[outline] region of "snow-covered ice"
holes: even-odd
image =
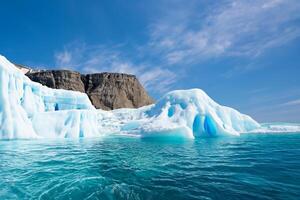
[[[292,123],[288,123],[278,122],[276,123],[262,123],[260,128],[249,131],[249,133],[296,133],[296,132],[300,133],[300,124]]]
[[[263,127],[250,117],[239,112],[231,108],[219,105],[214,101],[203,91],[199,89],[183,90],[172,91],[163,96],[156,104],[136,109],[120,109],[112,111],[95,110],[86,94],[78,92],[49,88],[37,83],[33,82],[3,56],[0,57],[0,139],[31,138],[64,138],[97,137],[114,134],[124,134],[142,137],[171,137],[190,138],[223,135],[238,135],[245,132],[253,132],[263,130]]]
[[[40,130],[34,129],[32,122],[32,119],[37,117],[35,116],[39,114],[52,111],[73,110],[87,109],[91,110],[95,110],[91,103],[86,95],[79,92],[74,92],[62,90],[51,89],[40,84],[33,82],[27,77],[17,68],[4,57],[0,55],[0,120],[1,124],[0,131],[0,138],[5,138],[9,139],[16,138],[31,138],[38,137],[42,134]],[[61,114],[57,113],[55,117],[61,117]],[[47,126],[47,119],[44,123],[44,126]]]

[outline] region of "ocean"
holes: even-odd
[[[300,199],[300,133],[289,134],[285,133],[267,134],[252,133],[254,134],[244,134],[238,137],[199,138],[194,140],[143,139],[134,137],[110,137],[89,139],[13,140],[0,141],[0,199],[7,199],[143,199],[246,199]]]

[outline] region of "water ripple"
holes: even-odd
[[[138,199],[297,199],[300,195],[300,135],[295,134],[291,135],[257,135],[253,134],[234,138],[210,138],[191,141],[169,141],[142,140],[138,138],[111,138],[104,140],[97,139],[69,140],[0,141],[0,193],[1,199]]]

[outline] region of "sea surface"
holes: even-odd
[[[206,138],[193,140],[184,140],[146,139],[123,137],[110,137],[106,138],[73,140],[67,139],[43,140],[22,140],[0,141],[0,199],[153,199],[245,199],[300,199],[300,134],[277,134],[245,134],[239,137]]]

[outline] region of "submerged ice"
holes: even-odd
[[[147,106],[137,109],[122,109],[111,111],[96,110],[92,105],[87,95],[83,93],[58,89],[51,89],[40,84],[33,82],[3,56],[0,56],[0,139],[28,138],[65,138],[96,137],[113,134],[124,134],[145,137],[177,137],[190,138],[231,134],[232,135],[258,130],[262,127],[249,116],[242,114],[231,108],[219,105],[214,101],[203,91],[199,89],[171,91],[164,96],[153,105]]]

